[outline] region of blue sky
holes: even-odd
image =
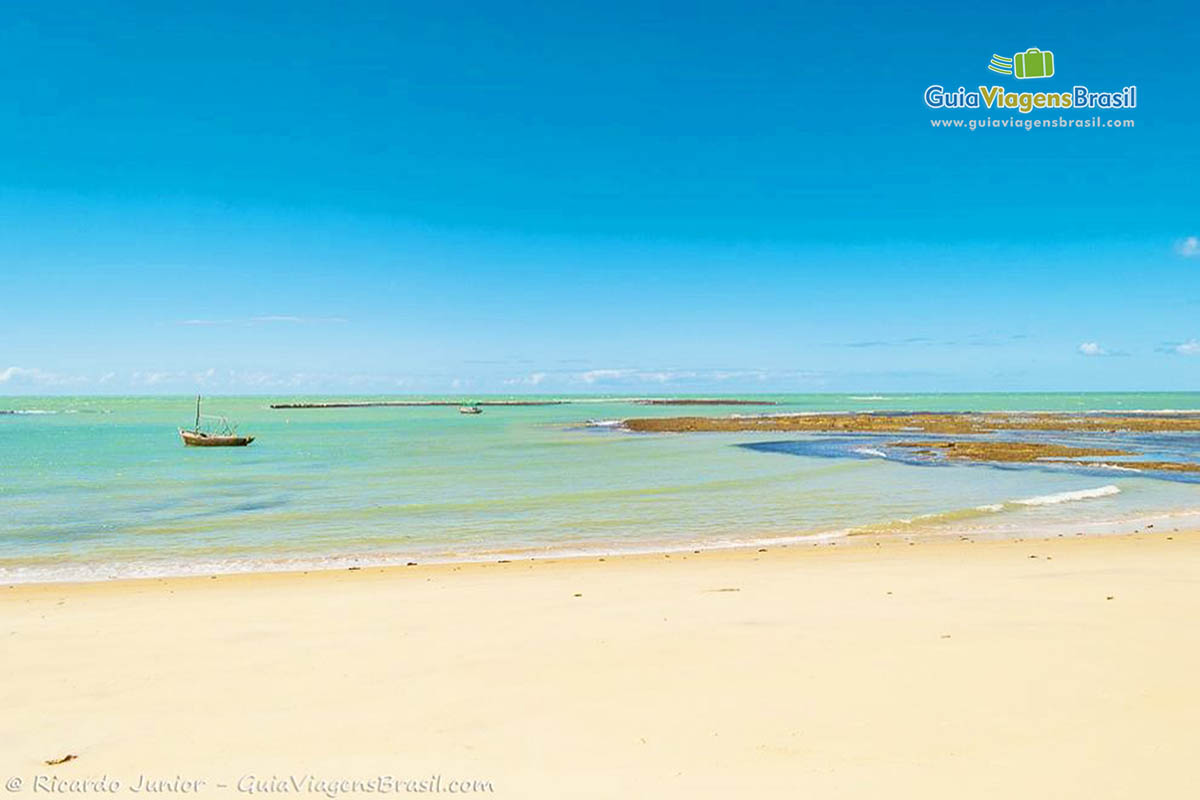
[[[293,3],[41,3],[10,9],[0,37],[0,225],[0,393],[183,392],[636,392],[1081,390],[1200,389],[1200,219],[1195,188],[1200,167],[1200,111],[1195,100],[1200,32],[1188,3],[1013,4],[1010,10],[955,4],[661,3]],[[1135,120],[1134,129],[934,130],[931,118],[1017,118],[1015,112],[931,111],[921,97],[931,83],[1030,91],[1138,87],[1138,108],[1104,115]],[[1021,82],[987,72],[988,58],[1036,46],[1056,53],[1055,78]]]

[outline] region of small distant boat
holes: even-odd
[[[214,447],[237,447],[246,446],[254,441],[254,437],[238,435],[235,427],[230,425],[226,417],[201,415],[201,398],[197,395],[196,417],[193,429],[179,429],[179,433],[185,446]],[[201,419],[215,420],[217,423],[214,430],[201,430]]]
[[[465,405],[459,407],[459,414],[476,415],[483,413],[483,409],[476,405]]]

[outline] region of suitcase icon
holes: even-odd
[[[1054,76],[1054,60],[1052,51],[1042,51],[1037,48],[1030,48],[1023,53],[1014,54],[1014,74],[1018,79],[1041,78]]]

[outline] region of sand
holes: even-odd
[[[1185,796],[1191,790],[1200,725],[1200,534],[1167,532],[1128,536],[987,542],[907,542],[571,560],[1,588],[0,776],[14,799],[44,793],[52,780],[119,779],[118,797],[145,793],[147,779],[212,798],[288,794],[319,798],[322,784],[387,776],[415,780],[483,779],[498,797],[1090,798]],[[78,758],[54,767],[43,762],[70,754]]]

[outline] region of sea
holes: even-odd
[[[640,434],[623,431],[617,423],[627,417],[853,411],[1200,411],[1200,393],[993,394],[804,394],[745,396],[776,405],[647,406],[619,396],[525,397],[521,400],[568,400],[556,405],[486,406],[480,415],[463,415],[453,406],[274,409],[271,404],[443,398],[228,396],[206,398],[204,412],[224,415],[256,440],[247,448],[184,448],[177,431],[193,422],[194,396],[0,397],[0,583],[94,580],[121,578],[708,549],[745,545],[827,546],[865,541],[871,536],[1019,537],[1154,532],[1200,527],[1200,485],[1193,474],[1145,474],[1132,461],[1082,468],[1056,463],[1001,466],[921,463],[887,448],[898,436],[758,433]],[[1200,434],[1092,435],[1084,443],[1134,444],[1143,452],[1200,462]]]

